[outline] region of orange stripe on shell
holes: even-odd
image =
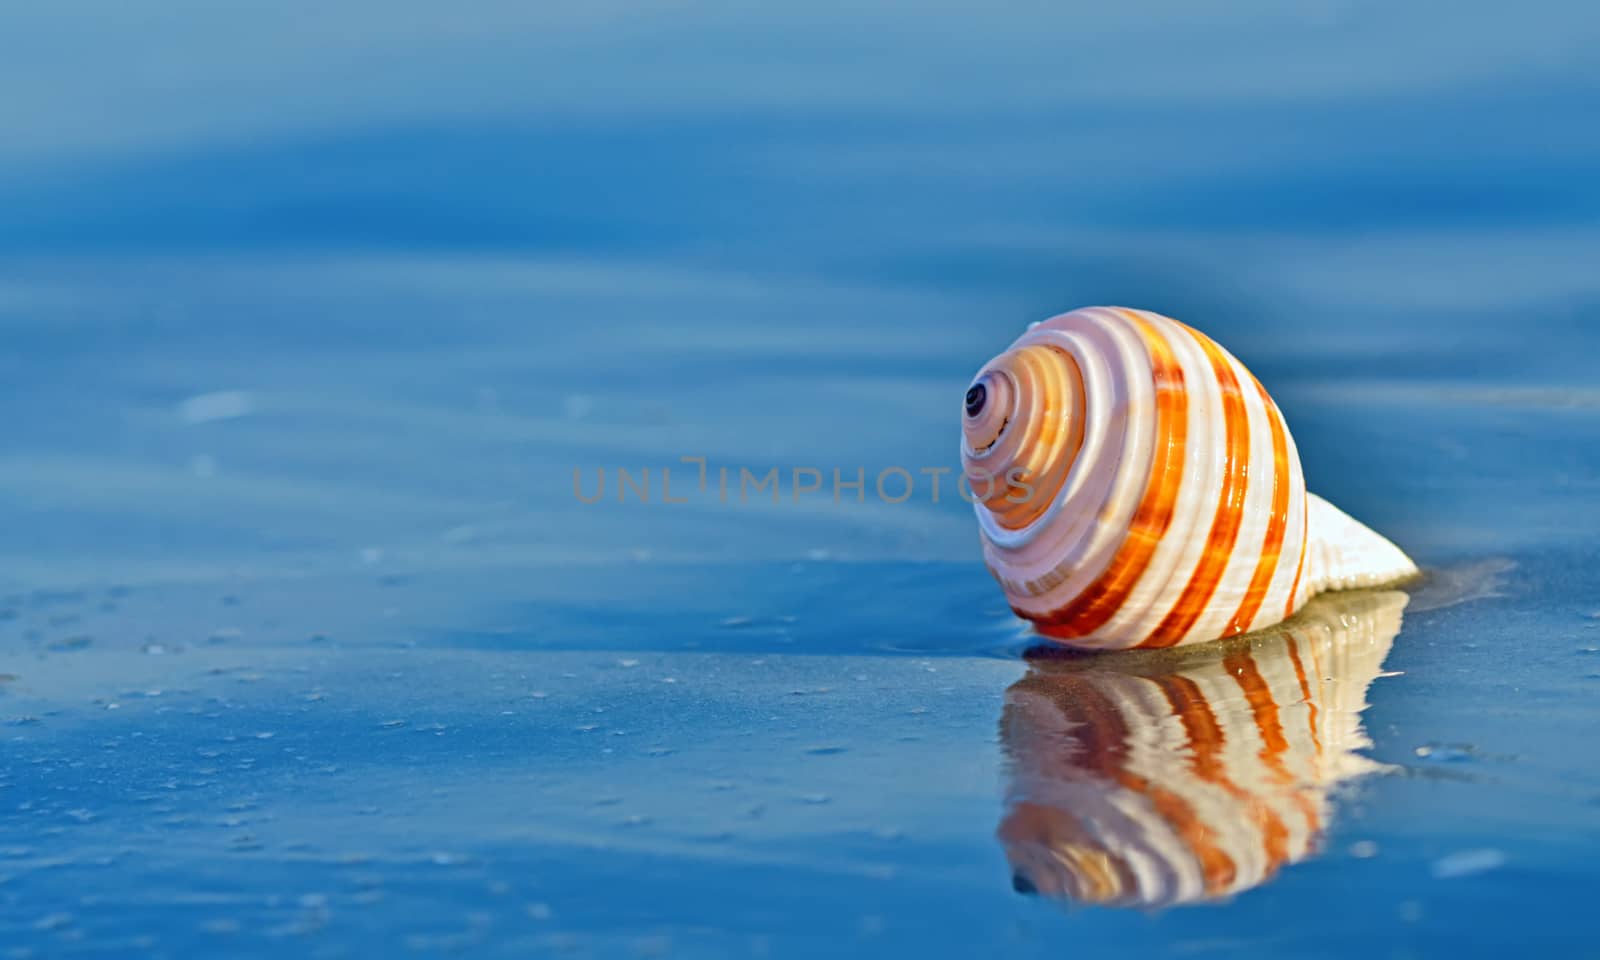
[[[1188,401],[1182,368],[1162,334],[1146,319],[1132,311],[1118,311],[1134,325],[1150,354],[1155,391],[1156,420],[1151,467],[1144,492],[1130,524],[1129,532],[1106,570],[1065,606],[1035,619],[1040,632],[1048,636],[1067,639],[1088,636],[1111,619],[1146,569],[1160,541],[1171,522],[1184,469],[1184,447],[1187,434]]]
[[[1223,636],[1230,636],[1247,630],[1259,611],[1277,569],[1287,528],[1291,478],[1286,430],[1276,406],[1260,382],[1252,376],[1251,381],[1262,402],[1271,430],[1273,457],[1273,493],[1270,514],[1258,562],[1239,608],[1224,630]]]
[[[1308,519],[1302,521],[1302,528],[1303,532],[1299,557],[1294,578],[1285,606],[1283,618],[1287,619],[1295,613],[1298,605],[1297,600],[1299,587],[1304,570],[1305,557],[1309,535],[1308,523],[1309,499],[1302,510]]]
[[[1224,426],[1224,468],[1221,490],[1201,559],[1174,605],[1149,637],[1138,645],[1148,647],[1168,647],[1178,644],[1204,613],[1229,565],[1242,522],[1247,491],[1250,439],[1247,409],[1241,389],[1228,358],[1212,340],[1180,324],[1205,352],[1221,391]]]

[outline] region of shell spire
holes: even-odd
[[[1393,544],[1306,491],[1296,446],[1275,403],[1250,372],[1222,347],[1193,329],[1157,313],[1092,306],[1035,323],[1009,349],[981,368],[963,399],[962,461],[979,522],[985,560],[1016,612],[1054,640],[1085,648],[1161,647],[1210,640],[1264,628],[1288,618],[1321,590],[1392,583],[1416,573],[1416,567]]]

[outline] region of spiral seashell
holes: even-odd
[[[1417,573],[1415,565],[1393,544],[1306,490],[1297,450],[1277,405],[1239,360],[1204,335],[1159,313],[1092,306],[1035,323],[1004,353],[982,367],[964,401],[962,459],[980,525],[984,558],[1015,611],[1048,637],[1081,648],[1164,647],[1236,635],[1284,621],[1322,590],[1391,584]]]
[[[1018,890],[1082,903],[1145,908],[1218,901],[1266,882],[1282,868],[1314,854],[1332,816],[1331,792],[1344,781],[1385,768],[1357,752],[1372,746],[1359,722],[1368,687],[1381,670],[1409,598],[1399,591],[1364,591],[1319,596],[1294,623],[1255,637],[1168,654],[1137,653],[1039,661],[1006,692],[1000,739],[1008,759],[1007,810],[997,832]]]

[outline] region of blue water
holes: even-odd
[[[312,13],[282,4],[136,6],[0,4],[0,418],[0,957],[849,956],[1598,956],[1591,903],[1600,889],[1600,626],[1599,129],[1600,17],[1582,3],[1223,5],[1220,9],[880,4],[345,5]],[[1165,909],[1064,903],[1010,862],[1002,824],[1067,784],[1134,805],[1141,791],[1097,776],[1025,694],[1141,676],[1200,677],[1205,665],[1102,665],[1085,681],[1022,658],[1025,641],[978,558],[971,508],[921,471],[956,467],[957,406],[970,374],[1033,320],[1083,303],[1155,308],[1208,331],[1254,370],[1284,408],[1314,490],[1391,536],[1430,570],[1379,668],[1332,678],[1355,692],[1279,700],[1281,722],[1342,714],[1366,740],[1324,752],[1360,773],[1267,786],[1326,812],[1311,848],[1246,888]],[[1242,699],[1208,703],[1233,744],[1259,721]],[[895,467],[914,478],[909,499],[885,503],[873,481]],[[650,503],[617,500],[618,471],[650,476]],[[1363,608],[1335,611],[1342,630],[1372,630]],[[1269,644],[1250,655],[1265,674],[1286,662]],[[740,495],[740,469],[779,487]]]

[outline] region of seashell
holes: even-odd
[[[965,395],[961,458],[980,526],[984,559],[1018,615],[1032,621],[1040,633],[1071,646],[1094,649],[1174,646],[1260,630],[1287,619],[1321,591],[1392,584],[1416,574],[1418,569],[1395,545],[1306,490],[1297,449],[1277,405],[1243,365],[1208,337],[1172,319],[1148,311],[1092,306],[1034,324],[1002,354],[984,366]]]
[[[1333,814],[1330,796],[1339,784],[1386,767],[1356,752],[1372,746],[1359,722],[1368,692],[1398,631],[1408,596],[1400,591],[1361,591],[1318,596],[1292,624],[1253,637],[1166,653],[1130,652],[1090,658],[1070,655],[1036,662],[1006,693],[1000,729],[1008,770],[1006,812],[997,831],[1017,890],[1083,903],[1149,908],[1220,900],[1269,881],[1281,868],[1314,854]]]

